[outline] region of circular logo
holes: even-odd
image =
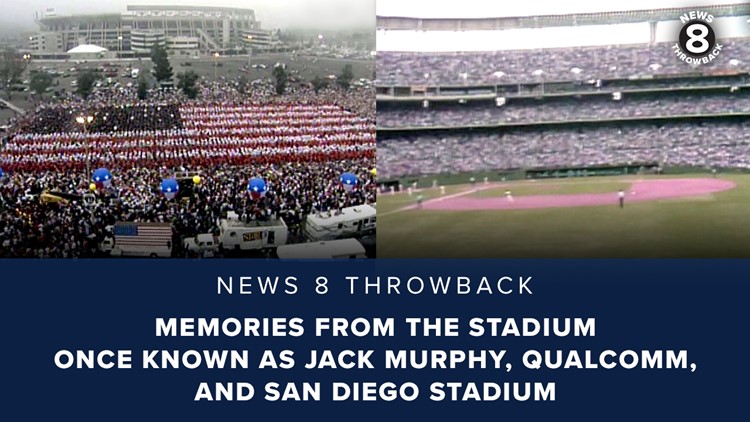
[[[679,36],[679,45],[682,51],[687,55],[694,58],[701,58],[707,56],[712,51],[716,44],[716,39],[714,31],[711,26],[704,21],[700,20],[693,20],[686,23],[681,30]]]

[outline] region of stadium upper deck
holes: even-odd
[[[644,10],[548,15],[475,18],[431,18],[378,16],[378,40],[377,81],[379,98],[417,96],[421,92],[441,95],[441,87],[486,86],[493,93],[500,93],[496,86],[524,84],[546,84],[557,81],[587,81],[703,74],[710,75],[747,72],[750,68],[746,60],[750,55],[750,17],[750,3],[704,6],[699,9],[713,15],[722,50],[715,60],[699,67],[690,66],[676,59],[673,48],[678,31],[679,16],[696,8],[685,7]]]
[[[672,20],[683,13],[694,9],[694,7],[681,7],[677,8],[664,8],[649,10],[641,10],[587,13],[576,13],[557,15],[522,16],[508,17],[466,18],[424,18],[396,16],[377,16],[376,23],[378,30],[445,31],[494,30],[525,28],[542,28],[560,26],[572,26],[653,22]],[[700,8],[716,17],[742,16],[750,14],[750,4],[730,4],[707,6]]]
[[[591,79],[615,79],[661,75],[671,75],[695,72],[720,73],[747,72],[750,68],[750,37],[721,41],[723,47],[722,54],[714,61],[695,69],[676,59],[669,43],[609,46],[523,50],[503,50],[483,52],[446,53],[379,52],[377,60],[378,86],[443,86],[496,85],[523,83],[536,83],[556,81],[585,81]]]

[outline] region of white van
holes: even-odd
[[[219,242],[218,237],[208,234],[199,234],[192,238],[187,238],[183,240],[183,245],[186,250],[192,253],[204,255],[204,254],[209,253],[213,254],[219,251]]]
[[[363,245],[355,239],[342,239],[338,240],[294,244],[279,246],[276,251],[277,255],[280,259],[354,259],[367,258]]]

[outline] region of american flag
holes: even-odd
[[[114,232],[115,244],[118,246],[166,246],[171,245],[172,237],[172,228],[170,223],[139,223],[121,222],[114,225]]]

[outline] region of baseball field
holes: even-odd
[[[378,258],[436,257],[499,258],[717,258],[750,257],[750,174],[688,174],[671,176],[631,176],[484,182],[450,185],[441,188],[423,187],[410,192],[382,193],[378,199]],[[624,207],[619,204],[620,189],[623,193]]]

